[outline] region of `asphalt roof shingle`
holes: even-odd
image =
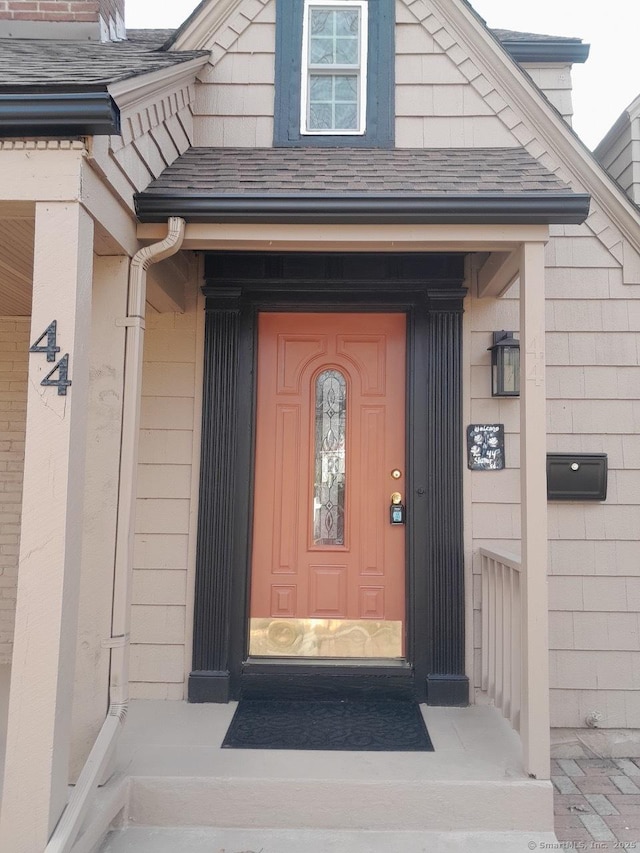
[[[386,194],[403,193],[430,194],[454,193],[461,194],[492,193],[516,194],[523,193],[571,193],[572,189],[521,148],[439,149],[394,149],[316,148],[308,149],[190,148],[147,187],[143,194],[176,194],[182,196],[209,194],[247,195],[305,193]]]
[[[502,43],[533,42],[563,42],[570,43],[574,42],[581,43],[582,39],[576,37],[558,36],[501,29],[491,28],[490,30]]]
[[[190,51],[170,52],[161,50],[167,31],[150,31],[143,35],[135,35],[140,31],[132,31],[126,41],[105,43],[85,41],[57,41],[5,38],[0,40],[0,89],[25,90],[41,87],[82,89],[97,85],[106,86],[110,83],[161,70],[206,55],[207,51]]]
[[[85,41],[52,41],[44,39],[24,39],[8,38],[0,39],[0,89],[15,90],[68,88],[81,89],[97,85],[106,86],[111,83],[163,69],[208,54],[208,51],[172,51],[168,49],[177,31],[168,29],[128,30],[126,41],[105,43]],[[521,42],[580,42],[579,39],[492,29],[495,36],[506,45]]]

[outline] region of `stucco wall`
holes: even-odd
[[[203,321],[203,311],[196,311],[195,287],[184,314],[147,313],[145,338],[133,586],[131,676],[131,694],[133,698],[182,699],[185,674],[190,664],[189,632],[193,608],[187,613],[189,577],[195,540],[193,488],[197,492],[198,470],[193,470],[193,459],[199,448],[194,445],[194,426],[199,429],[199,390],[196,394],[196,378],[202,359],[200,329]]]
[[[11,661],[15,613],[21,509],[21,502],[26,414],[27,379],[30,317],[0,317],[0,665]]]

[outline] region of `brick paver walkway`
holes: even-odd
[[[556,834],[560,842],[566,842],[564,849],[593,850],[636,850],[640,853],[640,759],[613,759],[579,758],[575,759],[554,759],[551,763],[551,774],[554,787],[555,825]]]

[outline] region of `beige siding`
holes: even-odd
[[[567,268],[556,265],[553,295],[547,314],[549,347],[548,358],[549,429],[548,444],[549,451],[607,452],[609,464],[608,497],[606,503],[549,504],[549,542],[552,721],[553,726],[580,726],[591,711],[601,711],[606,727],[640,727],[640,705],[635,699],[640,671],[640,647],[638,622],[640,607],[640,580],[637,557],[637,541],[640,528],[640,459],[634,458],[632,448],[638,446],[640,421],[640,326],[637,321],[640,287],[622,284],[620,264],[608,262],[599,250],[592,254],[592,286],[584,284],[580,300],[571,286],[564,294],[562,284]],[[556,238],[556,258],[579,256],[578,236]]]
[[[529,63],[522,63],[521,66],[568,123],[571,124],[573,114],[571,68],[570,64],[560,64],[556,65],[547,63],[540,65]]]
[[[607,725],[640,727],[640,702],[634,690],[640,667],[640,582],[637,546],[640,510],[640,260],[594,201],[590,217],[583,226],[554,227],[546,252],[548,436],[549,451],[606,452],[610,460],[609,495],[606,503],[550,504],[549,511],[552,725],[582,726],[588,711],[602,711]],[[132,696],[181,698],[190,623],[189,562],[194,546],[193,519],[194,471],[192,467],[196,375],[195,313],[149,317],[146,347],[140,459],[140,485],[134,585]],[[508,96],[489,61],[466,51],[450,27],[434,13],[428,0],[398,0],[396,32],[396,144],[400,147],[523,146],[558,176],[572,182],[571,163],[561,163],[537,128],[508,103]],[[194,141],[197,146],[272,146],[274,89],[275,0],[252,0],[229,22],[211,34],[212,64],[201,74],[196,93]],[[490,396],[488,348],[493,330],[518,328],[518,294],[516,286],[501,300],[467,298],[468,405],[470,422],[501,422],[506,429],[506,470],[467,474],[467,530],[471,529],[475,649],[480,645],[480,589],[476,551],[483,545],[518,553],[520,535],[519,400],[494,400]],[[569,68],[529,67],[525,69],[566,119],[571,115]],[[161,164],[146,142],[135,147],[146,152],[144,169],[151,175]],[[473,661],[478,686],[478,653]]]
[[[398,147],[511,147],[520,144],[512,132],[506,115],[497,116],[507,108],[503,100],[484,97],[495,88],[482,78],[451,35],[433,18],[422,20],[421,4],[413,4],[413,11],[404,0],[398,0],[396,7],[396,143]],[[210,36],[208,46],[212,51],[212,65],[199,75],[194,120],[195,146],[270,147],[273,143],[274,82],[275,64],[275,0],[257,0],[243,7],[242,24],[232,22]]]
[[[0,317],[0,664],[10,663],[13,641],[18,567],[24,451],[30,318],[26,317]]]
[[[482,78],[477,83],[478,71],[470,61],[468,54],[459,47],[454,36],[436,16],[427,14],[429,4],[419,3],[410,5],[398,0],[396,7],[396,146],[401,147],[512,147],[520,144],[497,114],[503,106],[503,102],[493,102],[486,95],[494,89]]]
[[[547,446],[551,452],[607,452],[610,484],[606,503],[549,503],[549,562],[551,710],[553,727],[583,727],[586,715],[595,710],[604,714],[603,726],[640,728],[640,704],[635,696],[640,672],[640,577],[637,545],[640,518],[640,286],[624,284],[624,272],[617,256],[617,238],[589,222],[581,227],[555,227],[547,251]],[[493,329],[518,329],[517,287],[501,300],[469,300],[472,419],[505,423],[507,470],[498,473],[472,472],[470,497],[475,553],[482,544],[519,552],[518,401],[490,399],[488,347]],[[479,564],[474,558],[474,643],[479,649]],[[478,684],[478,654],[473,669]]]
[[[618,132],[612,131],[598,147],[595,152],[597,158],[623,188],[635,204],[640,204],[640,116],[625,114],[618,125]]]
[[[196,368],[196,361],[202,358],[197,351],[197,328],[199,320],[195,304],[195,295],[191,294],[186,314],[148,314],[145,342],[133,588],[132,627],[131,695],[136,698],[182,699],[185,674],[185,645],[187,641],[187,623],[193,616],[187,612],[190,536],[194,507],[192,503],[193,487],[199,472],[192,472]]]
[[[91,160],[108,184],[132,212],[134,208],[133,194],[144,189],[194,143],[193,115],[193,102],[195,98],[195,81],[176,84],[174,89],[146,102],[138,102],[121,110],[121,135],[108,137],[93,137],[91,141]]]
[[[240,13],[216,33],[212,33],[208,46],[212,51],[212,64],[200,77],[197,93],[195,128],[195,146],[248,147],[271,147],[273,143],[275,28],[275,0],[256,0],[245,5]]]

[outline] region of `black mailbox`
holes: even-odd
[[[547,453],[547,496],[549,501],[606,501],[607,487],[607,454],[579,454]]]

